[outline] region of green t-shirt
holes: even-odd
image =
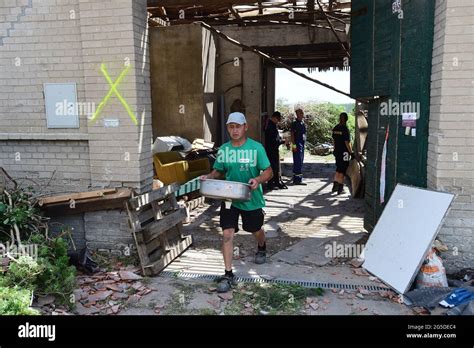
[[[260,172],[270,167],[270,163],[262,144],[248,137],[244,144],[235,148],[230,141],[222,145],[219,149],[213,168],[221,172],[225,172],[225,180],[247,183],[251,179],[260,175]],[[232,204],[236,208],[244,210],[253,210],[263,208],[265,204],[262,185],[259,185],[256,189],[251,192],[251,199],[248,201],[233,201]]]

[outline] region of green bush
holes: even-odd
[[[0,287],[0,315],[38,315],[39,313],[37,310],[30,308],[31,295],[31,291],[26,289],[22,289],[17,287]]]
[[[67,241],[60,236],[53,238],[47,237],[46,219],[40,215],[36,206],[36,201],[33,197],[30,189],[15,188],[8,196],[5,192],[0,195],[0,243],[11,242],[10,231],[14,228],[18,228],[22,244],[36,244],[38,248],[37,260],[27,256],[21,256],[11,261],[4,275],[0,275],[0,286],[18,289],[18,294],[24,294],[24,290],[39,296],[54,295],[59,303],[70,304],[69,298],[75,287],[76,268],[69,265],[68,246]]]
[[[5,232],[0,235],[0,242],[8,240],[9,234],[10,229],[16,224],[19,229],[22,233],[22,238],[27,237],[31,231],[32,217],[38,214],[38,210],[30,203],[28,194],[20,190],[16,190],[11,193],[11,198],[13,203],[13,207],[8,204],[8,199],[6,195],[0,195],[0,231]]]
[[[66,242],[63,238],[59,237],[52,239],[46,239],[44,235],[35,234],[30,237],[30,243],[38,244],[38,258],[35,262],[30,256],[20,256],[17,261],[11,261],[8,270],[4,276],[0,278],[0,286],[5,286],[12,287],[17,286],[27,290],[34,291],[35,295],[43,296],[48,295],[55,295],[59,303],[69,304],[69,296],[74,290],[76,285],[75,281],[76,271],[75,267],[69,265],[69,259],[67,255],[68,246]]]
[[[12,287],[17,286],[27,290],[34,291],[37,285],[38,277],[43,272],[43,267],[38,264],[39,263],[29,256],[20,256],[17,261],[11,262],[10,263],[7,274],[3,277],[2,284],[6,286]]]
[[[75,267],[69,265],[69,258],[67,254],[68,247],[67,243],[63,238],[59,237],[47,240],[42,234],[35,234],[30,238],[30,242],[39,245],[38,252],[38,263],[41,267],[42,271],[38,278],[36,290],[36,295],[43,295],[52,294],[59,298],[60,302],[68,303],[69,296],[74,290],[76,285],[75,281],[76,271]]]

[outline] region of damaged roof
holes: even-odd
[[[350,0],[321,0],[293,1],[275,0],[271,1],[227,0],[148,0],[148,8],[151,18],[160,19],[169,25],[184,24],[201,21],[211,25],[237,25],[241,26],[254,25],[277,24],[304,25],[313,26],[318,25],[327,26],[326,16],[336,23],[345,24],[350,22],[350,13],[351,5]]]

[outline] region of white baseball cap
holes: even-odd
[[[246,118],[244,114],[239,112],[234,112],[230,114],[226,123],[227,124],[232,123],[236,123],[242,125],[247,123],[246,120]]]

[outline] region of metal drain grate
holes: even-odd
[[[292,285],[298,285],[309,288],[335,289],[356,290],[360,288],[372,291],[379,291],[388,290],[390,288],[371,285],[358,285],[354,284],[332,283],[315,282],[294,280],[278,279],[272,279],[256,278],[236,276],[235,279],[237,282],[252,283],[274,283]],[[176,272],[168,271],[163,271],[159,274],[167,278],[189,279],[195,279],[212,281],[221,276],[217,275],[198,273]]]

